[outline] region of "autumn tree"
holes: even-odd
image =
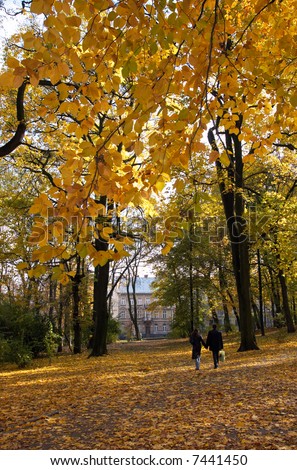
[[[122,251],[115,245],[122,242],[120,235],[116,238],[108,220],[106,226],[94,223],[95,248],[91,237],[82,237],[90,219],[98,215],[98,202],[106,200],[102,215],[110,217],[107,208],[110,201],[120,211],[129,205],[139,205],[154,192],[158,192],[171,177],[173,167],[185,168],[202,150],[216,168],[217,180],[229,233],[240,313],[241,333],[240,350],[256,349],[251,308],[249,247],[246,214],[247,203],[244,177],[246,166],[265,159],[275,145],[291,147],[296,129],[296,104],[294,55],[296,38],[294,0],[267,0],[234,2],[230,0],[212,0],[200,2],[196,0],[153,2],[143,0],[137,3],[129,0],[115,4],[110,0],[98,1],[32,0],[31,14],[44,15],[43,27],[37,32],[28,31],[19,37],[19,54],[7,56],[6,69],[0,78],[0,86],[17,90],[15,99],[17,118],[10,140],[6,139],[0,149],[0,156],[13,152],[24,140],[24,134],[35,126],[25,115],[26,96],[30,89],[36,91],[36,99],[30,102],[31,115],[43,118],[41,130],[44,136],[54,135],[58,146],[57,156],[61,163],[52,177],[54,184],[50,191],[40,197],[33,209],[44,217],[48,209],[55,208],[55,215],[69,222],[74,218],[77,222],[80,246],[77,253],[85,253],[99,270],[107,270],[109,262]],[[70,254],[63,242],[49,248],[52,257]],[[42,262],[48,249],[46,243],[35,252]],[[52,223],[38,221],[47,230]],[[205,143],[206,132],[211,150]],[[61,278],[66,279],[67,273],[61,271]],[[173,246],[169,235],[167,247]]]
[[[282,311],[284,315],[288,332],[294,332],[295,328],[290,306],[288,284],[295,278],[296,256],[296,252],[292,238],[296,233],[296,198],[292,196],[296,184],[295,180],[288,190],[283,194],[272,191],[265,195],[263,199],[263,204],[266,209],[266,215],[268,219],[266,226],[259,243],[262,249],[264,262],[270,266],[270,272],[274,272],[274,283],[279,282],[282,301]]]

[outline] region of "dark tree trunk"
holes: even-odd
[[[94,280],[93,308],[94,310],[94,334],[91,342],[92,350],[89,356],[101,356],[107,354],[107,341],[108,319],[108,297],[109,263],[108,262],[102,266],[98,265],[95,267]],[[108,247],[108,243],[100,239],[95,239],[95,247],[97,251],[107,251]]]
[[[281,302],[280,295],[278,287],[272,268],[268,265],[268,270],[270,278],[271,288],[271,294],[272,294],[271,298],[272,308],[271,307],[274,324],[274,326],[278,326],[276,322],[277,315],[281,313]]]
[[[73,350],[74,354],[78,354],[82,352],[82,330],[81,326],[80,303],[80,289],[81,281],[84,276],[84,271],[81,258],[78,255],[76,258],[76,273],[72,281],[72,296],[73,308],[72,313],[73,329],[74,337],[73,346]]]
[[[194,310],[194,306],[193,287],[193,272],[192,255],[190,255],[191,259],[190,258],[189,275],[189,282],[190,300],[190,318],[191,324],[194,328],[194,317],[195,319]]]
[[[16,104],[18,125],[15,133],[13,137],[7,143],[0,147],[0,157],[8,155],[14,151],[21,144],[25,134],[26,128],[25,115],[24,102],[24,98],[25,90],[27,83],[25,80],[22,85],[18,88]]]
[[[109,260],[103,265],[98,264],[95,268],[94,277],[93,302],[93,312],[94,332],[90,340],[89,347],[91,350],[90,356],[102,356],[107,354],[107,338],[109,314],[108,309],[108,293],[109,271]],[[95,239],[94,245],[97,252],[107,252],[109,245],[107,241],[101,238],[99,230],[98,232],[98,238]],[[98,199],[98,204],[103,205],[108,211],[109,205],[106,196],[103,196]],[[97,224],[104,224],[106,221],[106,215],[99,215],[97,219]]]
[[[245,204],[243,196],[243,168],[241,143],[237,135],[225,131],[226,149],[231,163],[225,169],[219,158],[219,150],[215,140],[214,132],[211,129],[208,134],[209,143],[214,151],[218,152],[218,157],[216,163],[218,182],[226,219],[231,247],[234,277],[235,276],[240,316],[241,336],[241,343],[238,351],[243,351],[259,349],[256,343],[251,305],[250,288],[250,277],[249,244],[247,230],[247,222],[243,216]],[[239,119],[236,124],[239,131],[241,126],[241,119]]]
[[[250,274],[249,255],[247,237],[243,242],[238,245],[239,251],[238,257],[239,263],[238,270],[236,274],[236,279],[239,302],[241,333],[241,343],[238,351],[243,351],[259,349],[256,343],[254,328],[254,321],[251,310],[250,285]]]
[[[57,282],[50,277],[49,280],[49,320],[53,326],[54,332],[56,329],[56,325],[54,313],[55,308],[56,296]]]
[[[63,305],[64,304],[63,299],[63,285],[61,284],[60,283],[59,300],[58,320],[58,333],[60,338],[59,341],[58,348],[58,352],[62,352],[63,348],[63,326],[62,328],[63,322],[63,316],[64,312]]]
[[[288,294],[285,276],[283,272],[283,270],[280,270],[278,275],[281,287],[283,303],[283,311],[285,316],[287,328],[288,333],[293,333],[296,331],[291,313],[289,305]]]
[[[228,306],[226,302],[224,300],[223,304],[224,318],[224,329],[226,333],[231,332],[232,330],[232,328],[230,320]]]
[[[128,271],[128,281],[126,287],[128,303],[128,310],[131,321],[133,328],[130,329],[132,330],[134,327],[134,332],[137,340],[140,340],[140,333],[138,323],[137,307],[136,290],[136,276],[135,278],[131,280],[131,276],[129,270]],[[131,299],[131,295],[132,293],[133,300],[133,305]],[[132,292],[130,290],[130,285],[132,289]],[[132,335],[132,331],[131,330],[131,335]]]
[[[191,331],[193,331],[195,326],[194,303],[193,274],[193,245],[192,241],[193,237],[193,223],[194,215],[193,211],[190,211],[189,214],[190,223],[189,238],[189,282],[190,304],[190,321],[192,329]]]
[[[252,307],[254,314],[255,321],[256,325],[256,328],[260,330],[261,328],[260,317],[260,313],[258,305],[255,302],[252,297]]]
[[[237,323],[238,329],[240,332],[240,318],[238,313],[237,310],[233,297],[229,289],[227,289],[227,293],[230,299],[232,306],[233,313],[235,316]]]
[[[199,289],[196,285],[195,290],[195,317],[198,325],[199,325],[201,321],[200,314],[200,298]]]
[[[265,334],[264,324],[263,305],[263,293],[262,280],[261,263],[260,252],[258,248],[257,253],[258,275],[259,295],[259,313],[260,327],[262,335],[263,337]]]
[[[213,323],[218,324],[219,324],[219,319],[215,308],[212,307],[211,309],[212,311],[212,319]],[[211,307],[211,302],[209,302],[209,303]]]
[[[80,299],[79,292],[79,287],[81,280],[80,276],[76,275],[73,279],[72,284],[72,288],[73,310],[73,330],[74,334],[73,349],[74,354],[80,354],[82,349],[81,338],[81,334],[82,334],[80,318],[79,309],[79,303]]]
[[[226,333],[232,331],[229,314],[228,306],[226,296],[226,289],[227,285],[223,270],[221,264],[219,266],[219,279],[221,295],[222,299],[222,303],[224,314],[224,328]]]
[[[135,276],[133,280],[132,278],[132,286],[133,304],[133,321],[135,332],[136,339],[139,340],[141,339],[138,322],[138,314],[137,303],[136,290],[136,286],[137,276]]]
[[[293,296],[292,301],[293,316],[295,325],[296,325],[297,321],[296,307],[295,296]]]

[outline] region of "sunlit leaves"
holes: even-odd
[[[58,182],[49,200],[41,199],[34,204],[31,213],[45,216],[49,207],[54,207],[57,215],[68,220],[73,216],[78,217],[80,226],[86,226],[85,218],[96,218],[96,198],[106,197],[123,209],[130,205],[139,206],[146,199],[160,194],[170,179],[173,169],[185,170],[201,152],[208,152],[204,159],[211,165],[218,164],[229,169],[234,157],[223,136],[242,145],[242,163],[248,168],[264,160],[277,143],[283,143],[285,134],[295,135],[297,125],[295,57],[296,25],[291,19],[295,12],[292,0],[284,0],[279,10],[276,2],[223,1],[218,9],[216,2],[198,2],[194,0],[183,2],[123,2],[101,1],[32,0],[31,11],[43,25],[37,32],[29,29],[21,34],[20,47],[9,52],[0,80],[0,86],[7,89],[20,87],[24,80],[30,84],[30,111],[27,119],[32,121],[31,134],[36,144],[46,143],[45,147],[59,149],[60,164],[55,169],[53,180]],[[205,132],[211,124],[217,126],[217,148],[210,151],[205,145]],[[55,239],[60,237],[54,226]],[[99,235],[93,230],[94,237]]]
[[[51,13],[51,9],[52,5],[54,2],[54,0],[48,0],[50,1],[44,0],[34,0],[31,5],[31,9],[32,13],[41,14],[47,14]]]

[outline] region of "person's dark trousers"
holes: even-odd
[[[217,350],[213,350],[212,352],[213,354],[214,368],[217,368],[218,367],[219,359],[219,351]]]

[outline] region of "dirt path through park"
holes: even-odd
[[[256,337],[261,350],[237,353],[238,339],[234,334],[225,338],[226,361],[217,369],[213,369],[211,352],[202,350],[201,371],[196,372],[191,357],[191,346],[187,340],[166,340],[119,343],[110,347],[108,356],[88,359],[86,353],[79,356],[61,356],[54,359],[50,366],[45,358],[35,362],[31,369],[21,370],[7,366],[0,370],[1,392],[0,449],[126,449],[277,449],[297,449],[296,391],[297,333],[288,335],[281,331],[274,331],[263,337]]]

